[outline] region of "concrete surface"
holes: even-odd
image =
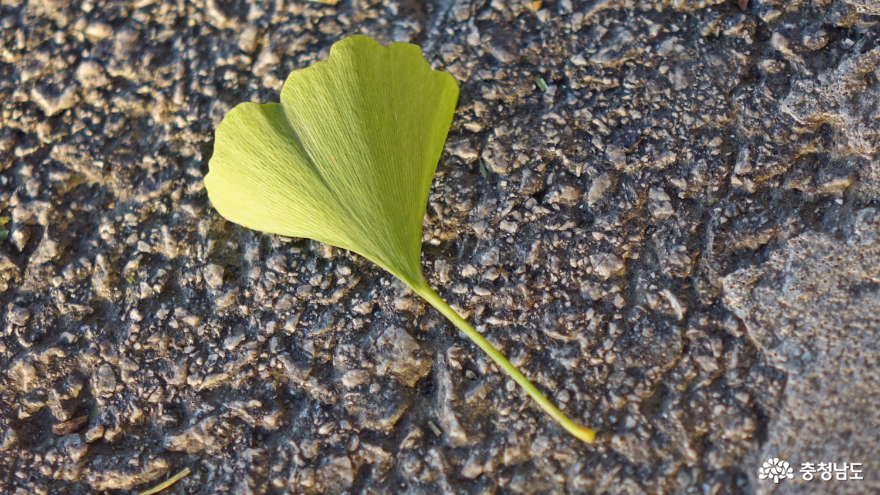
[[[163,493],[419,494],[870,493],[880,486],[877,380],[880,246],[880,3],[876,0],[750,1],[490,1],[342,0],[337,6],[294,0],[33,0],[0,0],[0,216],[10,217],[0,254],[0,493],[139,493],[188,466],[191,474]],[[424,230],[423,264],[430,283],[570,415],[600,433],[592,447],[567,436],[450,324],[388,275],[359,256],[315,243],[252,232],[226,222],[210,206],[202,182],[213,148],[213,130],[228,109],[242,101],[275,102],[286,74],[326,57],[332,42],[354,33],[420,44],[433,67],[451,72],[462,86],[460,102],[430,197]],[[864,481],[803,481],[798,471],[802,463],[863,463]],[[777,484],[757,477],[763,462],[776,457],[790,461],[796,475]]]

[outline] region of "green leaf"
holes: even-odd
[[[242,104],[231,110],[217,130],[215,149],[205,181],[212,203],[224,217],[250,228],[287,236],[311,238],[357,252],[409,283],[421,280],[421,230],[430,184],[452,119],[458,95],[457,84],[449,74],[432,70],[415,44],[395,43],[386,49],[368,37],[352,36],[333,45],[329,60],[290,74],[281,93],[281,104]]]
[[[224,217],[245,227],[286,236],[311,238],[362,254],[405,282],[480,346],[556,420],[579,438],[591,443],[596,433],[575,424],[551,404],[516,368],[429,287],[421,271],[421,232],[430,186],[454,113],[459,87],[449,74],[432,70],[416,45],[395,42],[387,48],[364,36],[353,36],[333,44],[328,60],[291,73],[284,85],[279,104],[240,103],[226,115],[216,132],[216,142],[205,183],[211,202]]]

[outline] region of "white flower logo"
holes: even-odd
[[[773,458],[763,463],[763,465],[759,470],[759,477],[761,480],[772,479],[774,483],[779,483],[780,479],[793,479],[794,475],[793,470],[788,462],[777,458]]]

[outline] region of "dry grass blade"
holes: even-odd
[[[139,495],[152,495],[168,488],[181,479],[190,474],[190,468],[186,468],[176,475],[153,488],[139,493]]]

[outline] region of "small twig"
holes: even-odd
[[[88,423],[88,416],[80,416],[55,425],[51,428],[54,434],[61,436],[76,432]]]
[[[143,492],[139,493],[139,495],[152,495],[166,489],[184,477],[191,473],[189,468],[186,468],[176,475],[153,488]]]

